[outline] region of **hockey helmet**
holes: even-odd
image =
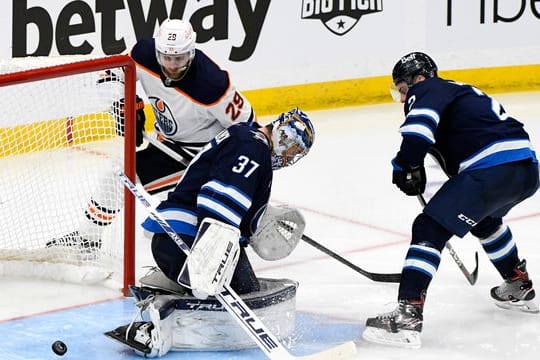
[[[421,74],[427,78],[437,77],[437,66],[431,57],[424,53],[420,52],[412,52],[402,57],[395,65],[392,71],[392,78],[394,85],[404,81],[409,87],[413,85],[414,77]]]
[[[195,44],[196,34],[188,21],[177,19],[167,19],[160,26],[155,36],[155,48],[157,61],[162,67],[167,68],[172,64],[183,72],[188,69],[195,55]]]
[[[290,111],[282,114],[270,124],[272,129],[271,134],[273,146],[272,153],[272,168],[275,170],[294,164],[308,153],[313,143],[315,134],[313,125],[307,115],[298,108],[295,108]]]

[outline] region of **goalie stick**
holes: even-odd
[[[314,359],[327,360],[347,359],[351,358],[356,352],[356,347],[354,342],[350,341],[321,352],[312,355],[302,356],[293,356],[266,327],[264,324],[236,293],[228,284],[222,292],[216,295],[216,298],[265,354],[270,359]],[[178,235],[158,212],[154,210],[152,206],[145,196],[121,170],[116,173],[126,187],[140,202],[145,207],[148,212],[150,217],[158,223],[171,239],[173,239],[181,250],[187,255],[190,253],[190,248]]]
[[[401,275],[400,273],[386,274],[372,273],[362,269],[317,242],[305,235],[303,235],[301,239],[323,252],[370,279],[377,282],[392,282],[399,283]],[[143,132],[143,138],[151,144],[168,155],[173,159],[187,166],[187,160],[180,156],[180,155],[169,148],[164,144],[155,138]]]
[[[475,268],[472,273],[468,271],[459,257],[451,245],[449,241],[447,241],[445,246],[456,263],[466,278],[470,285],[474,285],[476,283],[478,276],[478,265],[479,267],[478,258],[478,252],[475,252]],[[420,193],[417,197],[423,208],[427,205],[424,197]]]
[[[361,268],[322,245],[306,235],[302,235],[302,240],[321,251],[352,269],[373,281],[378,282],[383,282],[400,283],[401,273],[391,273],[387,274],[381,273],[375,273],[369,272]]]

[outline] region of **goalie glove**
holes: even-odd
[[[136,147],[140,146],[143,142],[143,133],[145,126],[145,121],[146,119],[144,111],[144,101],[136,94],[136,121],[135,125],[136,137]],[[117,136],[124,136],[125,130],[125,101],[123,97],[121,99],[113,102],[112,107],[112,112],[115,118],[115,128]]]
[[[282,205],[275,207],[268,205],[260,221],[260,223],[256,231],[250,238],[250,244],[255,253],[264,260],[272,261],[281,259],[287,257],[294,250],[302,236],[305,228],[305,220],[301,213],[296,209],[286,205]]]
[[[194,296],[204,300],[208,296],[213,296],[221,292],[224,286],[229,285],[232,279],[240,254],[240,243],[239,245],[240,232],[238,228],[232,226],[212,218],[205,218],[201,223],[197,236],[190,253],[179,276],[178,282],[184,282],[186,267],[189,280],[189,286],[192,290]]]

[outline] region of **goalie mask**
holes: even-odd
[[[315,134],[313,126],[307,115],[299,109],[296,108],[288,112],[281,114],[278,119],[274,120],[271,124],[271,134],[273,146],[272,153],[272,169],[275,170],[294,164],[308,153],[313,143]]]
[[[179,80],[188,69],[195,55],[195,44],[196,34],[189,22],[178,19],[166,19],[158,30],[155,37],[155,48],[157,61],[160,64],[165,75],[172,80]]]

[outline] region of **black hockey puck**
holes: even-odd
[[[54,353],[60,356],[63,356],[67,351],[67,347],[65,343],[61,341],[57,340],[59,341],[55,341],[52,345],[52,349]]]

